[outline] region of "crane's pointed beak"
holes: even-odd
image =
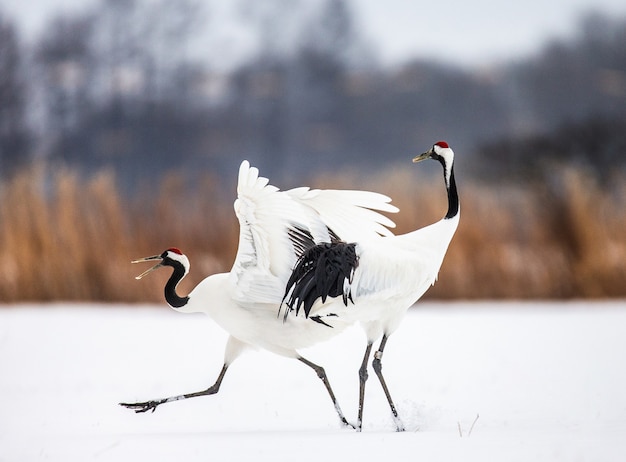
[[[141,279],[148,274],[164,265],[162,263],[162,258],[163,259],[161,255],[154,255],[156,256],[147,257],[131,261],[132,264],[136,263],[147,262],[157,260],[161,260],[161,261],[154,266],[134,278],[138,280]]]
[[[433,150],[429,150],[429,151],[423,153],[413,158],[413,163],[417,163],[422,161],[431,157],[432,151]]]

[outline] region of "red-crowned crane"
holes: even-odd
[[[120,404],[137,412],[154,411],[160,404],[217,393],[227,370],[240,353],[250,347],[264,349],[283,356],[297,359],[313,369],[324,384],[342,424],[349,425],[337,401],[323,368],[301,356],[298,350],[328,339],[339,333],[351,323],[330,313],[312,314],[306,317],[294,317],[284,320],[279,316],[280,306],[290,274],[299,258],[305,250],[319,243],[346,240],[370,239],[379,235],[389,236],[395,224],[377,211],[396,213],[398,209],[390,204],[390,199],[380,194],[363,191],[317,190],[304,187],[283,191],[269,184],[267,179],[259,176],[259,171],[244,160],[240,166],[237,190],[238,196],[233,206],[240,224],[239,247],[231,272],[211,275],[198,284],[187,296],[180,296],[175,289],[190,269],[189,259],[178,248],[170,248],[158,255],[137,260],[132,263],[155,261],[159,262],[136,278],[141,278],[157,268],[168,266],[174,269],[165,286],[165,299],[172,308],[181,312],[205,312],[230,335],[225,350],[223,366],[214,384],[205,390],[143,402]]]
[[[360,380],[357,431],[362,429],[365,384],[368,377],[367,367],[373,343],[381,339],[372,363],[386,396],[398,431],[404,430],[382,372],[382,355],[389,336],[395,331],[407,311],[436,280],[446,252],[459,223],[460,209],[454,173],[454,153],[445,141],[438,141],[428,151],[414,158],[414,163],[431,158],[441,163],[448,199],[448,209],[444,218],[428,226],[406,234],[394,236],[369,235],[353,241],[349,240],[321,243],[305,250],[289,279],[282,305],[285,320],[296,318],[302,308],[306,317],[315,317],[330,313],[349,322],[361,322],[367,337],[367,345],[359,373]]]

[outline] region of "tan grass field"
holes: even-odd
[[[238,224],[232,209],[237,172],[228,184],[234,194],[226,199],[210,176],[190,190],[179,176],[172,174],[161,183],[156,194],[141,193],[127,201],[118,191],[112,173],[103,172],[85,181],[71,170],[51,171],[42,165],[37,165],[0,184],[0,302],[7,303],[34,301],[88,301],[131,302],[162,301],[162,289],[169,272],[165,271],[140,281],[133,279],[146,267],[129,264],[132,259],[159,253],[171,246],[179,247],[189,256],[192,266],[190,275],[181,285],[181,294],[211,273],[229,270],[237,250]],[[618,188],[604,189],[582,171],[566,169],[559,174],[557,186],[513,184],[489,185],[460,180],[461,215],[460,227],[449,249],[437,283],[424,297],[433,299],[547,299],[626,297],[626,181],[616,181]],[[407,232],[440,219],[446,210],[445,190],[440,175],[418,180],[412,169],[384,172],[365,178],[338,173],[312,179],[309,186],[345,189],[370,189],[390,195],[401,212],[391,217],[397,222],[397,233]]]

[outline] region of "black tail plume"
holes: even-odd
[[[309,248],[300,257],[288,281],[283,299],[281,303],[281,310],[284,303],[288,306],[284,314],[285,319],[290,311],[295,310],[296,317],[302,307],[304,309],[305,315],[308,319],[313,304],[319,299],[325,302],[328,297],[332,298],[342,296],[344,304],[348,306],[348,300],[353,302],[350,286],[355,271],[358,266],[358,257],[356,253],[356,244],[350,244],[343,242],[332,242],[319,244]]]

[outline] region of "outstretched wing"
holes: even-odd
[[[307,188],[297,188],[283,192],[269,184],[269,179],[259,176],[259,171],[244,160],[240,166],[237,192],[238,196],[234,206],[240,225],[239,249],[230,275],[234,298],[241,302],[268,303],[279,305],[285,293],[285,287],[300,256],[308,249],[317,244],[340,241],[352,241],[367,237],[392,234],[386,227],[394,227],[395,223],[375,210],[396,213],[398,208],[391,205],[388,197],[376,193],[360,191],[314,190]]]
[[[313,213],[276,187],[269,184],[269,179],[259,176],[259,171],[244,160],[240,167],[237,191],[238,197],[233,205],[240,224],[239,249],[230,275],[235,299],[244,302],[267,303],[280,303],[284,290],[284,286],[294,265],[302,251],[317,242],[329,239],[328,229]]]
[[[395,228],[395,222],[378,212],[397,213],[400,209],[390,204],[391,199],[385,195],[373,192],[353,190],[321,190],[302,187],[286,191],[289,195],[302,204],[315,210],[320,219],[329,228],[343,241],[348,242],[367,240],[372,237],[393,235],[389,228]]]

